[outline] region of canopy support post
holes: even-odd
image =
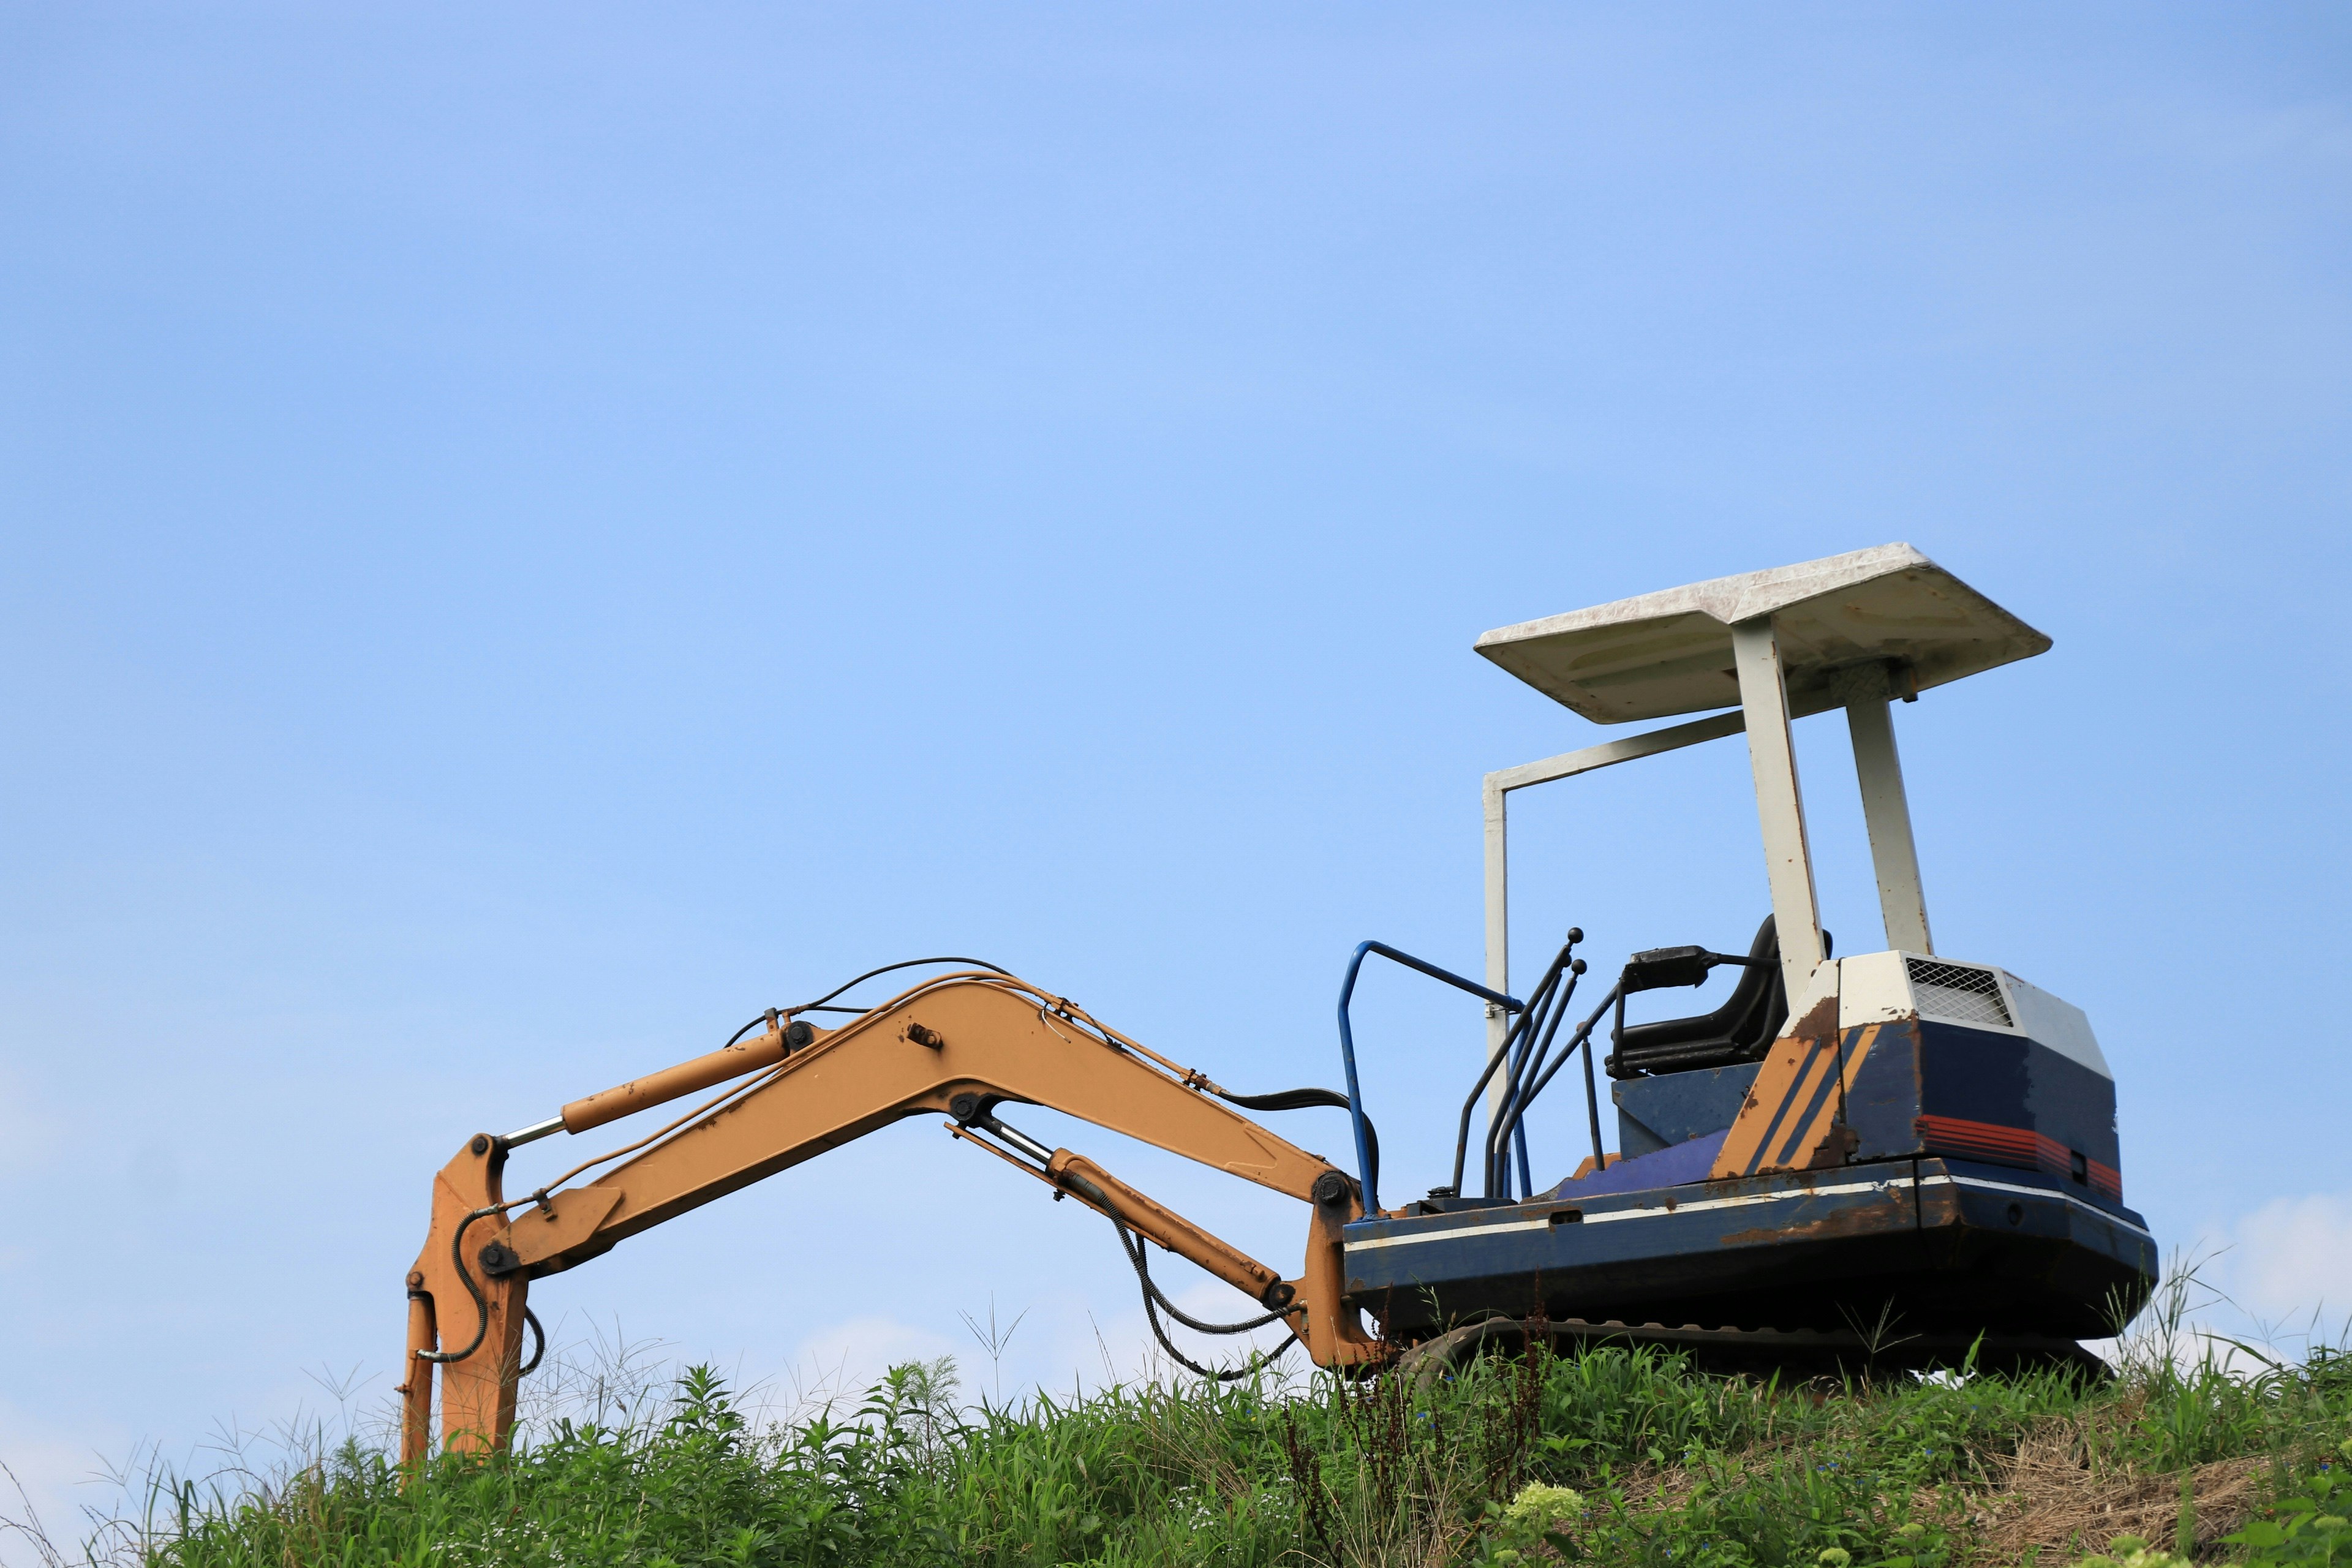
[[[1792,1008],[1823,956],[1814,881],[1790,731],[1788,693],[1772,617],[1764,616],[1731,626],[1734,661],[1740,691],[1786,994]]]
[[[1924,900],[1922,881],[1888,700],[1877,698],[1850,701],[1846,710],[1887,943],[1892,950],[1932,955],[1934,952]]]

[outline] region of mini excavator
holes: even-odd
[[[429,1234],[408,1278],[403,1460],[431,1451],[436,1372],[442,1440],[461,1451],[499,1446],[512,1430],[518,1382],[544,1353],[528,1289],[667,1220],[902,1119],[936,1113],[950,1133],[1109,1220],[1141,1281],[1147,1315],[1168,1352],[1201,1373],[1168,1339],[1160,1314],[1212,1332],[1281,1325],[1321,1368],[1444,1367],[1495,1341],[1662,1342],[1719,1368],[2095,1364],[2078,1342],[2120,1329],[2157,1283],[2157,1249],[2141,1217],[2123,1205],[2113,1076],[2083,1012],[2000,966],[1935,952],[1890,715],[1895,700],[2047,650],[2050,640],[1906,544],[1701,583],[1486,633],[1475,651],[1582,717],[1605,725],[1703,712],[1708,716],[1486,775],[1486,967],[1483,984],[1373,941],[1348,963],[1337,1019],[1346,1089],[1242,1095],[1116,1031],[1068,998],[971,959],[919,960],[872,972],[811,1004],[763,1012],[719,1050],[580,1100],[513,1134],[472,1136],[434,1180]],[[1516,791],[1744,732],[1750,759],[1771,910],[1742,952],[1691,944],[1636,952],[1593,1006],[1570,1005],[1587,968],[1575,929],[1522,1000],[1509,989],[1507,804]],[[1362,963],[1377,956],[1465,993],[1484,1007],[1485,1053],[1460,1111],[1452,1181],[1398,1206],[1382,1206],[1379,1148],[1355,1054],[1349,1005]],[[1043,1105],[1287,1194],[1308,1210],[1303,1267],[1286,1278],[1082,1155],[1037,1143],[999,1112]],[[1847,716],[1887,946],[1840,959],[1820,924],[1790,722],[1838,708]],[[648,1133],[512,1199],[501,1178],[510,1151],[557,1133],[575,1135],[709,1089],[719,1092]],[[1534,1180],[1528,1111],[1571,1060],[1582,1068],[1581,1165],[1547,1186]],[[1179,1312],[1150,1277],[1150,1247],[1180,1255],[1251,1298],[1256,1315],[1217,1325]],[[1349,1113],[1354,1171],[1307,1152],[1247,1116],[1318,1106]],[[1630,1021],[1628,1005],[1652,992],[1700,985],[1723,967],[1738,973],[1724,1004],[1694,1016]],[[877,1005],[836,1000],[884,973],[929,971]],[[1604,1148],[1599,1084],[1608,1079],[1618,1147]]]

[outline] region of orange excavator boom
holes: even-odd
[[[402,1458],[413,1464],[430,1452],[435,1372],[441,1382],[441,1432],[449,1447],[474,1451],[505,1443],[513,1424],[530,1281],[587,1261],[635,1234],[910,1115],[942,1113],[955,1133],[1241,1289],[1292,1331],[1318,1365],[1350,1366],[1376,1358],[1380,1349],[1342,1299],[1341,1226],[1363,1215],[1357,1182],[1223,1103],[1218,1085],[1099,1024],[1075,1005],[1003,973],[972,970],[930,977],[831,1031],[773,1011],[764,1034],[564,1106],[560,1115],[506,1137],[476,1134],[436,1177],[428,1237],[409,1275]],[[1288,1279],[1077,1154],[1036,1144],[995,1117],[1003,1103],[1045,1105],[1302,1200],[1311,1215],[1303,1269]],[[580,1165],[530,1194],[506,1199],[502,1173],[510,1149],[558,1131],[577,1132],[732,1080],[733,1087],[644,1139]]]

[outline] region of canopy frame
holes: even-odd
[[[1507,797],[1517,790],[1745,732],[1786,995],[1800,998],[1824,954],[1807,823],[1790,728],[1793,720],[1843,707],[1847,720],[1888,949],[1931,956],[1934,951],[1890,704],[1924,689],[2047,651],[2052,640],[1907,544],[1895,542],[1804,563],[1685,585],[1485,633],[1475,650],[1574,711],[1602,724],[1736,706],[1733,710],[1486,774],[1483,785],[1486,972],[1491,990],[1509,992]],[[1489,1010],[1489,1058],[1508,1035],[1507,1017]]]

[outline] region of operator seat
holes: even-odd
[[[1758,930],[1748,956],[1762,963],[1745,968],[1728,998],[1714,1011],[1699,1016],[1626,1026],[1603,1065],[1613,1079],[1735,1065],[1760,1059],[1786,1019],[1787,1006],[1773,917],[1768,915]],[[1830,938],[1823,932],[1825,954]]]

